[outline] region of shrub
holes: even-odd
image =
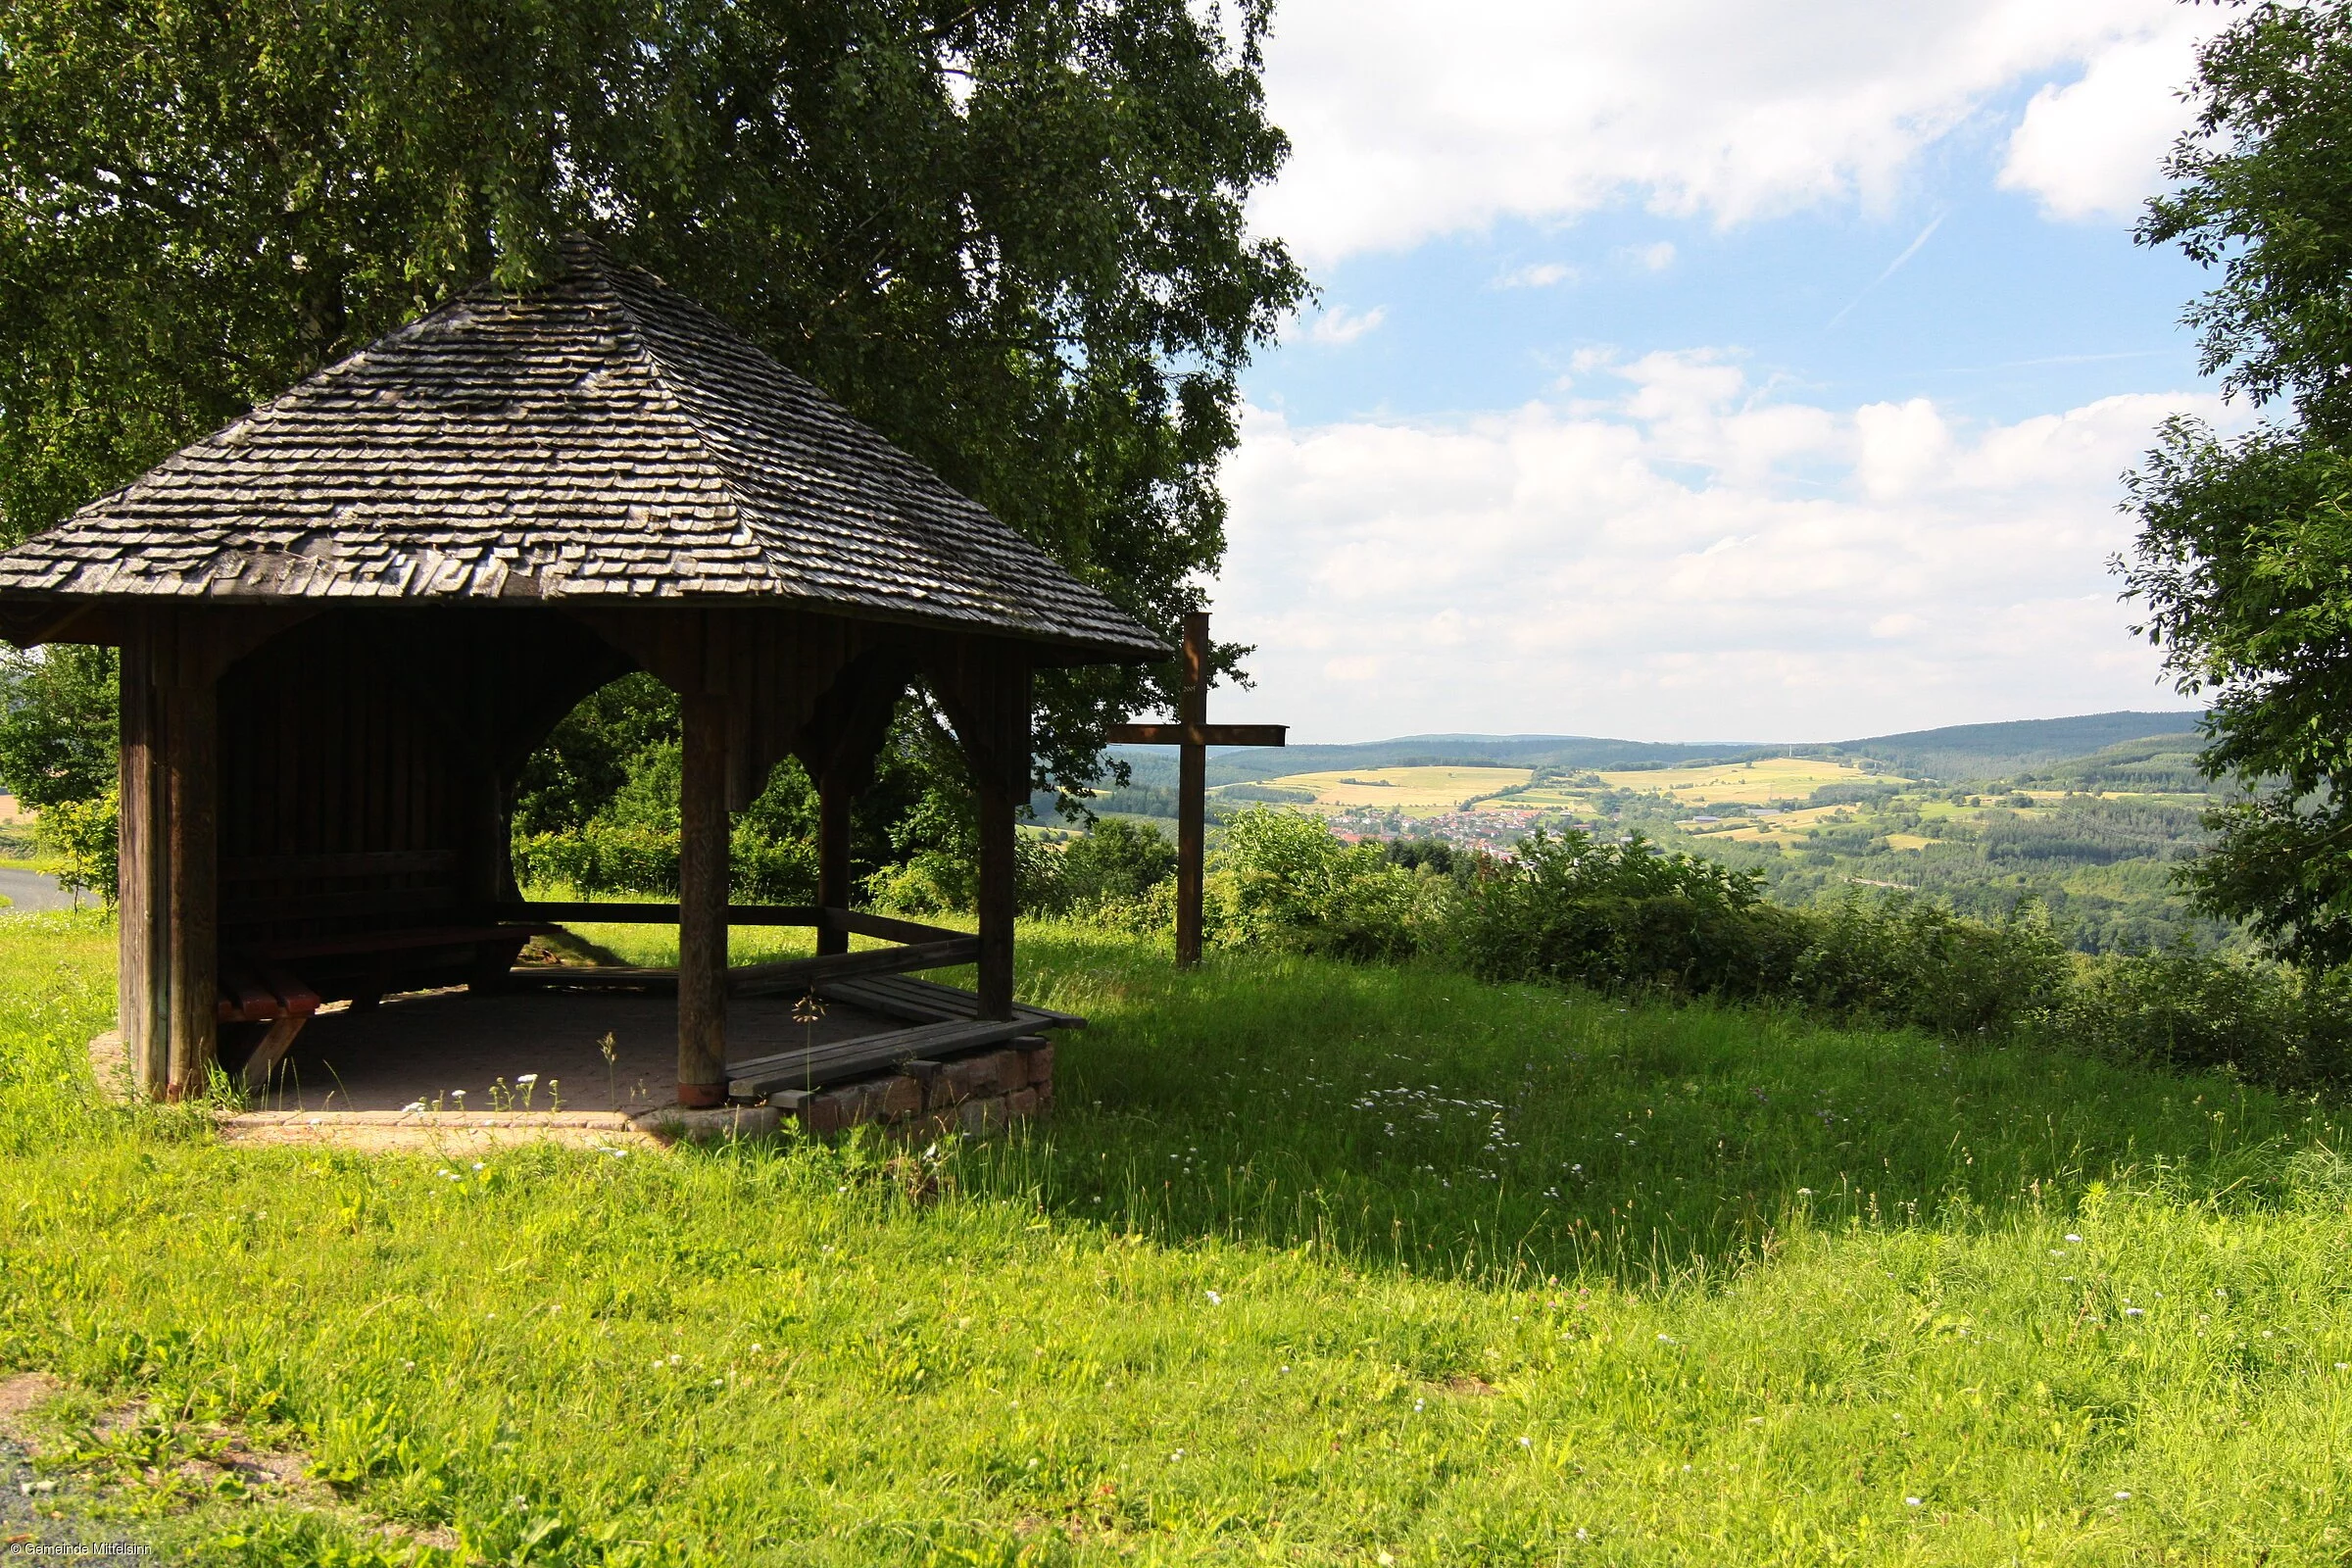
[[[941,851],[921,851],[900,864],[882,867],[866,880],[867,897],[875,908],[892,914],[918,915],[969,910],[975,902],[977,885],[976,870],[968,858]]]
[[[1136,899],[1176,873],[1176,848],[1153,826],[1112,816],[1098,820],[1089,834],[1068,844],[1060,853],[1060,868],[1071,906],[1083,906]]]
[[[883,867],[866,880],[867,897],[877,909],[906,916],[972,911],[978,900],[978,868],[972,856],[944,850],[922,850],[901,864]],[[1064,852],[1050,841],[1023,833],[1015,841],[1015,904],[1020,915],[1041,916],[1067,913],[1074,903],[1062,866]]]
[[[1445,880],[1392,864],[1380,847],[1343,844],[1320,818],[1260,807],[1239,813],[1228,826],[1215,868],[1217,919],[1204,918],[1204,935],[1224,945],[1259,945],[1363,960],[1406,958],[1440,944],[1447,910]]]
[[[2185,1070],[2224,1069],[2251,1081],[2296,1091],[2352,1081],[2352,985],[2341,970],[2307,977],[2281,964],[2199,952],[2185,944],[2143,956],[2110,956],[2088,961],[2050,1025],[2057,1042],[2106,1056]]]
[[[620,823],[600,817],[574,830],[532,835],[517,841],[514,850],[516,875],[525,884],[562,884],[584,896],[626,892],[675,898],[678,888],[679,831],[643,823]]]
[[[119,828],[119,791],[112,786],[93,798],[60,802],[47,807],[36,819],[35,842],[37,849],[62,858],[64,864],[57,874],[60,886],[69,891],[95,892],[108,907],[117,904],[119,891],[118,832]]]
[[[1798,913],[1805,940],[1788,978],[1788,993],[1803,1003],[1850,1018],[1962,1034],[2008,1030],[2044,1016],[2065,998],[2072,961],[2038,906],[2022,903],[1996,923],[1970,919],[1905,894],[1851,896],[1826,908]]]
[[[772,838],[751,822],[737,824],[730,843],[731,897],[744,902],[767,904],[814,904],[817,893],[817,859],[815,844],[804,838]]]
[[[527,836],[514,842],[514,857],[517,878],[525,884],[564,884],[583,896],[633,894],[676,898],[679,886],[680,834],[677,828],[598,818],[577,829]],[[816,884],[814,847],[805,841],[771,839],[752,824],[738,823],[730,839],[730,897],[740,902],[785,904],[813,902]]]
[[[1484,862],[1459,897],[1451,936],[1459,957],[1471,971],[1492,979],[1571,981],[1609,990],[1656,990],[1750,997],[1772,994],[1785,985],[1802,942],[1798,916],[1761,904],[1760,875],[1682,854],[1662,854],[1638,834],[1623,844],[1605,844],[1579,830],[1555,835],[1537,831],[1521,842],[1514,859]]]

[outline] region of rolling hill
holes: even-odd
[[[2135,741],[2171,736],[2186,743],[2166,751],[2192,751],[2201,711],[2123,711],[2060,718],[1965,725],[1835,742],[1710,741],[1666,744],[1582,736],[1436,734],[1349,744],[1212,751],[1206,776],[1211,786],[1258,781],[1287,775],[1412,766],[1469,766],[1627,770],[1787,754],[1837,756],[1881,760],[1907,774],[1957,783],[2004,779]],[[1164,747],[1117,747],[1111,755],[1129,763],[1136,786],[1172,788],[1176,781],[1175,754]]]

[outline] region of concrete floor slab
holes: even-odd
[[[256,1110],[396,1112],[414,1104],[444,1111],[491,1112],[525,1106],[524,1075],[537,1075],[527,1092],[528,1108],[587,1111],[637,1113],[673,1103],[676,1079],[676,998],[623,993],[531,992],[486,997],[452,991],[387,999],[370,1010],[324,1010],[299,1035],[272,1090],[253,1098]],[[894,1030],[900,1021],[845,1004],[831,1004],[813,1027],[794,1021],[790,997],[731,1000],[726,1023],[731,1061]],[[599,1043],[611,1036],[614,1057],[609,1065]]]

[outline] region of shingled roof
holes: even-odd
[[[564,244],[561,275],[527,294],[478,288],[309,379],[0,559],[0,600],[169,596],[262,602],[344,597],[399,602],[759,602],[1065,643],[1116,660],[1164,656],[1166,649],[1096,590],[694,303],[583,239]]]

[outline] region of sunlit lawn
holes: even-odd
[[[1065,926],[1024,932],[1029,994],[1095,1020],[1060,1048],[1060,1111],[1034,1134],[933,1153],[942,1197],[887,1147],[742,1147],[662,1156],[522,1151],[483,1162],[228,1150],[188,1114],[94,1107],[81,1047],[112,1010],[111,933],[89,917],[7,917],[0,935],[0,1364],[69,1379],[58,1420],[143,1396],[155,1401],[139,1453],[166,1475],[182,1413],[305,1449],[345,1499],[337,1511],[159,1489],[103,1444],[76,1470],[113,1476],[121,1526],[202,1564],[466,1560],[564,1563],[1240,1562],[1356,1563],[2343,1562],[2352,1418],[2346,1168],[2330,1109],[2081,1060],[1820,1028],[1793,1017],[1480,986],[1452,974],[1230,956],[1182,978],[1149,945]],[[457,1552],[374,1533],[380,1521],[456,1531]]]

